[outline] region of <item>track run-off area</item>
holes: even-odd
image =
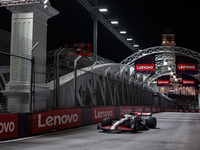
[[[172,112],[162,112],[153,114],[157,119],[157,128],[144,131],[139,131],[138,133],[122,132],[104,132],[96,129],[97,124],[76,128],[41,135],[25,138],[0,142],[0,149],[5,150],[55,150],[119,150],[124,150],[122,149],[131,150],[189,150],[200,150],[200,113],[194,113]]]

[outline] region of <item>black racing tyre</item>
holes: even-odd
[[[139,128],[139,125],[137,120],[135,119],[134,119],[130,121],[130,125],[131,127],[134,123],[134,128],[133,132],[138,132]]]
[[[156,128],[157,125],[157,121],[155,117],[149,117],[148,122],[148,127],[151,128]]]
[[[104,127],[108,125],[111,125],[111,119],[109,118],[104,118],[102,122],[102,127]]]

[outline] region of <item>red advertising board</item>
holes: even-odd
[[[187,63],[179,63],[181,64],[177,64],[177,70],[187,70],[196,71],[197,69],[197,64],[195,64],[189,63],[191,64]]]
[[[0,117],[0,138],[1,140],[5,139],[16,138],[18,137],[18,114],[1,114]]]
[[[168,80],[157,80],[157,85],[169,85],[170,83],[170,81]]]
[[[144,106],[135,106],[135,112],[144,112]]]
[[[79,126],[81,125],[81,109],[79,108],[75,108],[77,109],[63,109],[51,111],[46,112],[42,112],[33,114],[33,124],[32,133],[35,134],[45,131],[53,129],[62,129]]]
[[[161,112],[161,111],[160,107],[157,107],[157,112]]]
[[[185,86],[195,86],[195,80],[183,80],[182,83],[183,81],[182,85]]]
[[[155,71],[155,64],[136,64],[135,67],[135,71]]]
[[[157,109],[154,105],[152,108],[152,112],[154,113],[157,112]]]
[[[93,107],[93,111],[92,109],[93,115],[92,114],[93,118],[93,123],[100,122],[105,118],[110,117],[112,119],[114,119],[114,107]]]
[[[198,61],[195,59],[189,57],[183,56],[176,56],[176,74],[197,74],[198,72],[198,66],[197,68]]]
[[[145,112],[151,112],[151,107],[149,106],[145,106]]]
[[[135,63],[135,73],[150,74],[154,74],[155,72],[155,55],[148,55],[150,56],[146,56],[142,58],[136,60]]]
[[[129,114],[132,110],[132,106],[120,106],[120,114],[121,118],[124,114]]]
[[[158,78],[157,79],[157,86],[169,86],[170,84],[170,76],[168,75],[164,75],[166,76],[162,76]]]

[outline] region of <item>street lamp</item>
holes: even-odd
[[[124,31],[120,31],[121,34],[126,34],[128,32]]]
[[[100,8],[99,11],[102,12],[106,12],[109,11],[105,8]]]
[[[138,45],[133,45],[134,48],[138,48],[140,46]]]
[[[130,38],[127,38],[127,41],[132,41],[134,39]]]
[[[111,24],[118,24],[118,21],[111,21]]]

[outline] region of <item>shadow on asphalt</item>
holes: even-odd
[[[100,131],[97,133],[111,134],[140,134],[144,132],[142,131],[135,132],[125,131]]]

